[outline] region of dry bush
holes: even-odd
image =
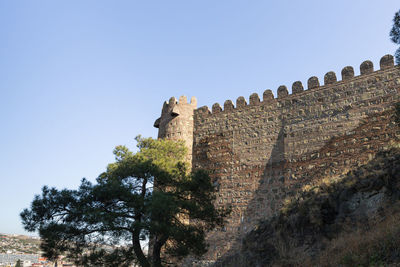
[[[304,262],[304,266],[308,265],[327,266],[387,266],[400,264],[400,204],[397,204],[396,206],[386,211],[382,218],[378,221],[367,223],[364,225],[360,225],[356,231],[349,232],[343,231],[338,238],[334,239],[327,244],[327,248],[321,252],[317,260],[308,259]]]

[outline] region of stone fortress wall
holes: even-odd
[[[239,97],[236,102],[236,108],[230,100],[225,101],[223,110],[219,104],[213,104],[211,112],[207,107],[195,108],[196,101],[193,97],[190,105],[183,96],[178,103],[174,98],[164,104],[162,116],[154,125],[159,128],[159,138],[184,139],[191,152],[189,158],[193,168],[203,168],[211,171],[214,184],[218,188],[216,206],[232,206],[232,212],[223,231],[218,230],[208,233],[209,251],[197,264],[191,261],[190,266],[206,266],[239,250],[242,237],[254,228],[259,220],[267,218],[278,212],[286,198],[292,196],[305,185],[318,178],[337,176],[371,159],[375,153],[389,145],[390,141],[400,136],[391,122],[390,113],[394,103],[400,101],[400,66],[395,66],[392,55],[385,55],[380,61],[380,70],[375,71],[371,61],[364,61],[360,67],[361,76],[354,76],[354,69],[346,66],[342,71],[342,80],[338,82],[334,72],[328,72],[324,78],[324,86],[320,85],[317,77],[311,77],[308,81],[308,89],[305,91],[300,81],[293,83],[291,95],[285,86],[280,86],[277,91],[279,95],[275,99],[271,90],[267,90],[263,93],[262,102],[257,94],[251,94],[248,105],[244,97]],[[172,111],[180,109],[177,115]]]

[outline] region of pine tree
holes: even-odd
[[[114,151],[116,162],[109,164],[106,171],[99,176],[95,185],[84,178],[78,190],[59,190],[45,186],[42,190],[42,194],[35,197],[29,209],[25,209],[20,215],[27,231],[38,231],[42,240],[41,247],[46,257],[52,260],[64,254],[78,265],[89,266],[130,266],[134,262],[143,267],[162,266],[168,257],[181,258],[189,254],[200,255],[206,252],[205,233],[217,226],[222,226],[227,211],[214,208],[214,188],[207,173],[200,170],[189,174],[184,159],[186,148],[182,142],[137,137],[139,152],[133,153],[123,146],[118,146]],[[144,251],[142,245],[150,239],[152,244],[151,254]]]
[[[395,15],[393,19],[393,24],[392,28],[390,32],[390,36],[392,41],[397,44],[400,45],[400,9],[399,11],[395,13]],[[400,64],[400,46],[396,51],[395,53],[396,63],[399,64]]]

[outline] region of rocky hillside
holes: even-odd
[[[321,179],[320,183],[312,186],[307,186],[293,198],[287,201],[278,215],[267,221],[260,222],[257,228],[248,234],[243,242],[242,251],[217,264],[223,266],[367,266],[400,264],[400,207],[400,150],[399,145],[394,144],[392,148],[386,151],[380,152],[366,164],[335,179]]]
[[[0,253],[11,253],[34,254],[39,254],[40,252],[40,240],[39,238],[22,235],[14,235],[0,234]]]

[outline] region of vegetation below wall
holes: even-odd
[[[400,263],[400,208],[400,149],[398,145],[394,145],[390,150],[380,152],[368,163],[340,177],[325,179],[321,177],[318,184],[306,186],[293,198],[287,201],[279,214],[267,221],[260,222],[257,228],[248,234],[243,242],[242,251],[220,262],[216,266],[246,266],[365,266],[384,265]]]

